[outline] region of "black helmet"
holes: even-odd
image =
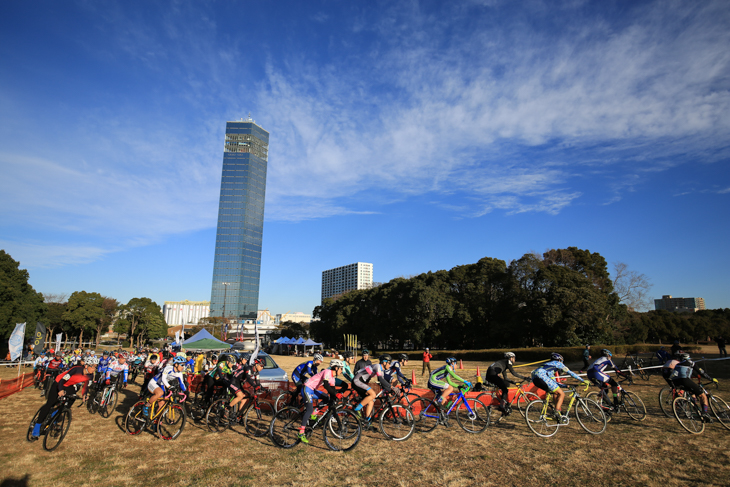
[[[346,351],[342,354],[345,359],[351,358],[355,355],[354,354],[353,352],[348,350],[349,351]]]
[[[391,362],[392,360],[391,356],[388,354],[383,354],[385,355],[381,355],[379,358],[380,363],[387,362]]]
[[[552,353],[551,355],[551,359],[555,361],[563,362],[564,360],[563,356],[557,353]]]
[[[404,353],[399,355],[399,360],[401,361],[405,361],[409,360],[408,355]]]

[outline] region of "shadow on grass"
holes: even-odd
[[[0,487],[25,487],[29,485],[30,474],[26,474],[24,477],[16,479],[12,478],[7,478],[0,482]]]

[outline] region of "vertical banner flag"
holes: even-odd
[[[36,355],[40,355],[43,351],[45,338],[46,334],[46,328],[41,322],[37,322],[36,330],[34,339],[33,344],[33,351]]]
[[[249,365],[252,366],[254,362],[254,361],[257,357],[260,349],[259,336],[258,327],[258,323],[256,322],[254,323],[255,327],[255,348],[250,357],[249,361]]]
[[[60,333],[56,335],[56,346],[55,351],[57,352],[59,351],[61,347],[62,333]]]
[[[175,343],[178,344],[179,344],[180,340],[180,332],[179,330],[175,332]]]
[[[26,323],[18,323],[13,331],[9,340],[9,349],[12,362],[22,355],[22,351],[24,339],[25,329]]]

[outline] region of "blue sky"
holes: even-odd
[[[458,2],[374,2],[354,1],[290,2],[201,1],[181,2],[0,2],[0,246],[29,270],[33,287],[44,293],[98,292],[124,301],[146,295],[161,304],[166,300],[209,300],[225,122],[251,116],[271,134],[259,307],[274,313],[311,310],[319,303],[321,271],[359,261],[373,263],[376,282],[471,263],[487,256],[511,261],[527,252],[574,246],[601,253],[609,263],[620,261],[651,278],[653,295],[702,296],[710,308],[730,307],[730,167],[730,10],[726,2],[511,2],[473,0]]]

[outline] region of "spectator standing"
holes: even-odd
[[[586,346],[583,352],[583,368],[579,371],[582,372],[587,371],[589,368],[589,360],[592,358],[590,354],[590,345],[586,345]]]
[[[423,376],[426,369],[428,369],[429,376],[431,375],[431,371],[430,362],[433,357],[430,353],[429,348],[425,348],[425,350],[423,354],[423,358],[422,375]]]
[[[359,370],[372,365],[371,361],[369,359],[369,351],[365,348],[362,353],[362,359],[357,362],[354,367],[354,375],[355,373],[356,375]]]
[[[674,342],[671,348],[671,354],[674,355],[677,353],[679,353],[681,350],[681,346],[678,340],[674,340]]]
[[[716,342],[719,350],[720,356],[721,357],[727,357],[726,344],[726,343],[725,339],[721,336],[720,336],[716,338]]]

